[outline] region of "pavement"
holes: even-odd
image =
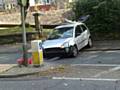
[[[88,49],[83,49],[86,51],[100,51],[113,50],[120,50],[120,40],[106,40],[102,41],[93,41],[93,47]]]
[[[24,76],[37,74],[37,73],[48,70],[48,69],[53,68],[56,66],[49,63],[44,63],[44,65],[42,65],[39,67],[35,67],[32,65],[28,65],[27,67],[23,66],[19,67],[19,65],[15,64],[4,65],[3,63],[3,67],[0,67],[0,69],[4,69],[0,71],[0,78],[12,78]]]
[[[5,72],[9,70],[15,66],[17,65],[15,64],[0,64],[0,74]]]
[[[49,69],[58,67],[57,63],[56,65],[51,62],[44,62],[44,65],[36,68],[37,67],[33,67],[33,65],[29,65],[28,67],[19,67],[19,65],[15,64],[0,64],[0,78],[8,78],[17,77],[31,75],[36,74],[40,72],[45,71]],[[120,40],[112,40],[108,41],[94,41],[94,47],[89,49],[83,49],[84,52],[84,50],[87,51],[94,51],[98,50],[99,52],[99,50],[103,51],[108,50],[120,50]],[[22,48],[21,49],[21,44],[18,44],[14,45],[6,45],[2,46],[1,44],[0,49],[0,53],[8,53],[17,52],[21,52]],[[109,71],[110,68],[110,71],[112,67],[113,69],[113,71],[115,67],[111,65],[107,70]],[[102,72],[100,68],[100,71],[103,73],[107,71],[104,71],[104,69],[105,68],[99,67],[103,69],[103,71]],[[80,69],[84,67],[79,66],[78,68]],[[87,72],[88,70],[89,72],[89,69],[85,69],[87,70],[83,70]],[[118,71],[117,73],[118,77],[120,74]],[[90,70],[95,71],[97,70],[94,70],[94,68]],[[90,66],[83,66],[87,68],[88,67]],[[115,66],[118,67],[117,71],[119,68],[119,66]],[[86,75],[90,74],[88,73],[86,73]],[[75,71],[78,69],[73,70]],[[97,73],[99,71],[98,69]],[[96,72],[91,72],[94,73]],[[74,71],[73,73],[75,73]],[[85,76],[87,77],[89,76]]]

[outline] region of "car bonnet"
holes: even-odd
[[[66,42],[70,41],[72,38],[66,38],[64,39],[57,39],[51,40],[47,40],[43,42],[42,46],[44,49],[49,48],[54,48],[61,47],[61,45],[62,45]]]

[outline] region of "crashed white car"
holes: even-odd
[[[57,26],[50,35],[48,39],[44,41],[42,45],[43,49],[43,52],[45,56],[50,55],[58,55],[56,56],[66,55],[76,57],[78,54],[79,50],[86,46],[92,47],[92,42],[90,33],[88,28],[84,23],[80,22],[73,22],[75,23],[70,23],[65,25]]]

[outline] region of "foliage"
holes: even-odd
[[[0,32],[0,44],[7,44],[18,43],[22,42],[22,28],[18,26],[14,27],[7,28],[9,27],[5,28],[2,29],[1,27]],[[39,35],[34,33],[36,32],[35,28],[32,27],[28,25],[26,27],[27,36],[27,40],[29,41],[33,39],[35,39],[36,35]],[[46,39],[51,31],[52,33],[52,29],[43,29],[43,34]],[[32,33],[33,31],[33,35]]]
[[[78,20],[80,16],[87,15],[89,14],[90,16],[89,20],[86,22],[91,30],[93,31],[91,32],[103,32],[103,31],[107,32],[111,31],[109,32],[113,31],[118,32],[120,29],[120,0],[78,0],[74,2],[72,7],[74,12],[75,12],[75,16],[74,19],[77,20]]]
[[[2,29],[0,29],[0,36],[6,35],[17,34],[18,34],[22,33],[22,28],[18,26],[17,27],[13,27]],[[27,32],[31,32],[36,31],[31,27],[29,25],[26,29]]]

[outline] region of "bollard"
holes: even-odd
[[[42,42],[41,40],[35,40],[31,41],[31,46],[32,52],[33,66],[38,67],[42,65],[43,65],[43,51],[41,46]]]

